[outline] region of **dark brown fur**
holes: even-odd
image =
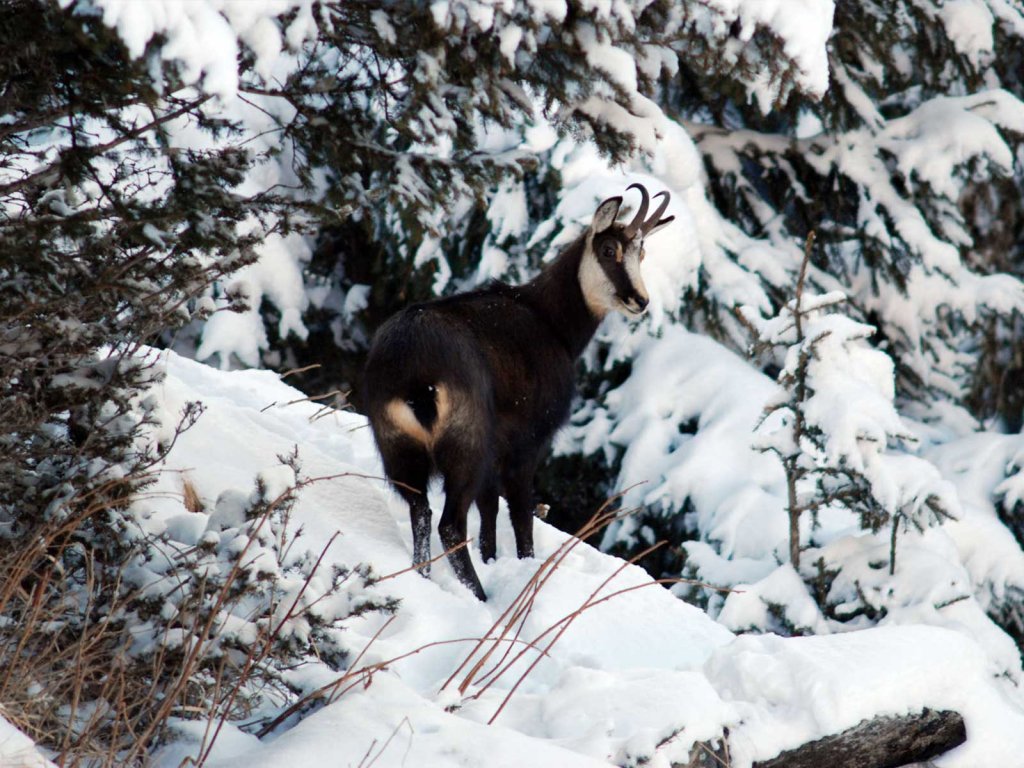
[[[533,477],[554,433],[568,417],[574,392],[574,363],[594,334],[601,319],[584,298],[578,277],[590,235],[589,231],[570,246],[534,280],[518,287],[496,282],[472,292],[405,308],[387,321],[374,337],[366,368],[364,387],[368,416],[389,478],[409,505],[413,531],[415,563],[425,563],[430,557],[431,512],[426,495],[429,478],[436,473],[444,478],[445,503],[438,529],[443,546],[449,550],[467,540],[467,510],[475,500],[481,515],[480,551],[485,561],[495,558],[498,496],[503,494],[508,502],[519,557],[533,556]],[[612,256],[599,261],[618,300],[643,309],[647,299],[626,278],[619,254],[632,241],[618,224],[592,236],[593,240],[613,238],[619,247],[606,249]],[[482,600],[487,599],[464,546],[448,555],[455,574]]]

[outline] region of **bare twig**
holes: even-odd
[[[411,735],[416,734],[408,717],[404,717],[393,730],[376,755],[367,762],[376,744],[376,739],[374,739],[363,758],[360,762],[358,768],[369,768],[380,759],[403,725],[408,727]]]
[[[571,551],[581,542],[583,537],[599,530],[616,518],[614,513],[605,511],[617,496],[605,502],[595,515],[590,518],[578,532],[576,536],[565,540],[541,565],[533,576],[488,631],[487,636],[493,636],[498,627],[503,627],[498,637],[503,638],[522,620],[529,614],[536,593],[554,570]],[[497,644],[493,644],[469,670],[459,687],[460,693],[463,693],[490,656],[497,650]],[[481,640],[478,644],[442,685],[441,690],[446,689],[468,665],[485,641]]]
[[[315,363],[301,367],[291,369],[281,374],[279,378],[284,379],[292,375],[301,373],[322,367],[322,364],[318,363]]]

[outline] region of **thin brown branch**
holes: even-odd
[[[318,363],[314,363],[302,367],[290,369],[284,372],[280,376],[281,380],[290,376],[312,370],[321,368],[322,364]]]

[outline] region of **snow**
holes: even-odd
[[[175,414],[188,400],[201,399],[207,408],[197,427],[182,436],[161,480],[167,491],[146,502],[146,527],[194,541],[196,525],[186,535],[181,531],[180,472],[185,471],[210,513],[209,530],[235,526],[230,497],[250,486],[253,476],[277,467],[276,457],[298,445],[303,471],[314,477],[333,477],[303,490],[293,520],[303,527],[306,545],[315,550],[337,530],[342,534],[330,551],[340,563],[366,562],[383,574],[404,570],[409,565],[411,538],[406,508],[383,484],[370,434],[361,416],[342,412],[313,420],[320,409],[301,397],[266,371],[238,371],[228,375],[164,352],[168,376],[157,390],[164,413]],[[499,558],[496,563],[476,565],[491,601],[480,605],[456,579],[444,561],[435,564],[431,581],[409,572],[384,582],[381,587],[404,602],[397,619],[370,647],[363,661],[369,663],[394,658],[431,643],[464,638],[458,643],[434,647],[390,666],[392,672],[378,674],[366,695],[371,695],[380,680],[394,673],[408,688],[382,682],[382,703],[342,701],[245,760],[273,760],[302,733],[318,734],[317,724],[331,713],[344,720],[353,705],[374,723],[355,730],[361,735],[350,756],[356,763],[375,737],[382,743],[398,723],[387,700],[398,697],[417,734],[437,729],[440,738],[470,745],[483,726],[466,720],[487,720],[525,666],[525,660],[510,670],[499,684],[460,718],[443,712],[450,693],[438,694],[443,683],[477,638],[483,636],[536,570],[537,560],[517,561],[508,521],[499,528]],[[678,688],[679,679],[661,672],[698,669],[712,649],[731,640],[730,633],[653,583],[588,609],[574,622],[498,722],[516,722],[547,702],[548,695],[576,696],[578,670],[603,670],[610,676],[604,685],[613,699],[618,684],[635,699],[658,690],[678,700],[688,688]],[[548,583],[524,627],[523,637],[536,636],[574,611],[623,563],[582,545],[572,551]],[[385,619],[376,617],[348,626],[351,647],[357,651],[370,641]],[[537,549],[541,559],[556,549],[567,536],[537,521]],[[649,576],[630,565],[601,594],[650,583]],[[628,750],[647,743],[628,727],[628,733],[608,742],[610,749]],[[434,748],[417,737],[410,760],[431,760]],[[669,732],[678,716],[667,712],[647,726]],[[527,724],[536,738],[556,744],[561,740],[532,721]],[[331,720],[324,737],[337,731],[337,720]],[[693,674],[679,678],[701,686]],[[335,737],[324,748],[339,749]],[[286,477],[273,481],[277,491]],[[566,757],[551,757],[552,766]],[[538,759],[548,752],[540,745]]]
[[[915,713],[925,707],[958,711],[964,718],[969,740],[962,746],[936,760],[936,765],[1013,765],[1024,748],[1024,719],[1019,694],[993,682],[981,649],[961,635],[946,630],[921,627],[886,627],[840,635],[783,639],[772,636],[745,636],[714,654],[706,666],[709,678],[725,699],[739,705],[744,722],[730,731],[731,756],[738,766],[802,744],[806,731],[838,732],[874,715],[882,705],[892,715]],[[806,706],[808,699],[816,702],[814,709]]]
[[[55,764],[45,758],[29,737],[20,731],[0,714],[0,764],[8,768],[55,768]]]
[[[229,100],[235,97],[239,85],[238,58],[241,42],[255,54],[255,70],[263,77],[270,75],[283,51],[282,36],[278,19],[290,11],[297,11],[296,17],[284,34],[293,49],[312,33],[310,13],[312,0],[176,0],[85,0],[58,0],[64,8],[74,4],[77,13],[88,13],[92,7],[99,11],[105,24],[116,31],[134,58],[141,57],[157,35],[166,38],[159,47],[160,57],[181,63],[181,80],[187,84],[201,84],[205,91]]]
[[[996,504],[1001,503],[1011,508],[1020,499],[1012,492],[1020,482],[1019,462],[1024,450],[1024,437],[1019,435],[971,434],[931,448],[926,454],[955,486],[962,503],[961,517],[946,527],[982,606],[988,607],[992,601],[1014,600],[1009,592],[1024,589],[1024,553],[1012,534],[999,519]]]
[[[825,632],[820,637],[735,636],[721,624],[654,583],[641,570],[580,543],[571,548],[537,596],[518,637],[546,642],[589,598],[629,590],[584,610],[542,658],[529,650],[492,682],[478,675],[460,694],[467,668],[445,683],[466,658],[478,658],[505,608],[515,600],[545,558],[573,540],[536,520],[537,559],[516,560],[512,533],[504,514],[499,521],[498,560],[475,564],[490,600],[478,603],[441,559],[427,579],[406,570],[412,554],[406,507],[383,483],[372,439],[362,416],[340,410],[327,415],[266,370],[223,372],[163,351],[159,359],[166,376],[153,393],[155,410],[170,421],[187,401],[200,399],[207,408],[196,426],[181,436],[164,467],[156,490],[135,503],[141,526],[188,545],[205,530],[233,529],[232,496],[246,495],[259,474],[271,493],[283,490],[293,477],[276,459],[297,447],[303,473],[321,479],[301,490],[292,523],[303,528],[303,545],[315,550],[340,532],[328,551],[328,563],[371,565],[379,575],[396,574],[373,589],[402,600],[394,619],[373,613],[345,623],[346,642],[362,665],[387,664],[323,709],[260,741],[230,725],[207,765],[354,764],[369,758],[379,765],[669,765],[685,762],[696,740],[717,740],[727,727],[735,767],[882,714],[905,714],[925,708],[955,708],[967,719],[969,742],[937,763],[949,767],[1011,763],[1023,745],[1024,705],[1013,681],[1020,678],[1019,658],[1008,678],[985,639],[973,632],[980,618],[959,614],[959,626],[892,625],[852,632],[824,625],[814,606],[792,601],[803,585],[789,566],[772,573],[752,561],[734,560],[728,567],[769,579],[750,594],[734,590],[718,619],[739,629],[744,612],[761,609],[751,598],[762,594],[787,603],[798,622]],[[180,722],[176,739],[157,756],[157,766],[177,766],[201,737],[201,723]],[[186,513],[179,493],[185,472],[209,512]],[[754,385],[748,373],[744,401],[755,405],[772,388],[769,381]],[[720,397],[721,411],[709,424],[732,418],[728,391],[702,395]],[[331,680],[327,669],[304,673],[314,686]],[[698,337],[683,336],[676,343],[705,344],[704,355],[720,354]],[[934,568],[907,583],[928,584]],[[751,451],[749,462],[765,462],[766,455]],[[709,568],[717,555],[704,549]]]
[[[980,0],[948,0],[939,7],[939,16],[958,52],[965,54],[975,67],[979,67],[985,57],[992,54],[994,47],[994,19],[990,8]]]
[[[886,119],[845,68],[834,69],[835,83],[865,123],[864,127],[800,139],[745,130],[726,130],[693,124],[685,126],[717,173],[735,178],[736,188],[765,232],[760,239],[747,237],[696,196],[692,205],[701,231],[701,266],[707,273],[706,293],[728,306],[747,304],[764,313],[769,303],[763,295],[764,283],[790,293],[803,250],[781,224],[779,210],[765,204],[760,193],[741,170],[744,157],[785,170],[790,152],[799,155],[824,180],[837,173],[858,188],[856,204],[857,227],[863,234],[828,249],[832,263],[828,272],[811,269],[808,279],[824,290],[841,289],[863,314],[877,317],[880,332],[897,343],[902,364],[922,383],[961,396],[955,382],[972,360],[964,345],[951,340],[948,347],[935,342],[951,333],[943,319],[952,314],[970,323],[990,313],[1019,313],[1024,307],[1024,286],[1009,274],[978,274],[965,256],[975,246],[957,204],[978,179],[1012,173],[1013,156],[1005,135],[1021,133],[1024,103],[1005,90],[994,88],[965,95],[936,96],[919,103],[913,99],[905,113]],[[888,253],[906,286],[875,278],[864,262],[865,248],[872,238]],[[942,196],[927,219],[919,206],[918,191]],[[797,185],[793,193],[799,198],[805,194]]]
[[[236,289],[228,288],[230,293],[243,292],[247,299],[248,310],[243,312],[225,311],[215,313],[204,325],[202,339],[196,354],[198,360],[207,360],[216,357],[221,368],[230,368],[236,361],[253,368],[260,364],[260,352],[268,346],[266,331],[259,309],[259,297],[267,297],[282,311],[277,330],[282,339],[292,334],[303,340],[309,335],[300,315],[309,305],[301,270],[311,257],[310,247],[302,237],[294,233],[283,237],[276,233],[271,233],[260,243],[260,260],[235,272],[231,280]],[[221,303],[226,306],[228,302],[226,298]]]
[[[288,120],[296,110],[283,99],[253,94],[238,98],[240,87],[286,81],[298,64],[297,49],[318,32],[311,0],[84,0],[73,3],[73,14],[96,14],[119,35],[133,58],[149,57],[159,91],[160,61],[176,63],[183,88],[178,96],[193,90],[216,97],[201,106],[210,117],[241,125],[243,135],[214,138],[187,116],[168,122],[171,145],[184,150],[204,151],[229,145],[270,156],[255,165],[235,191],[245,197],[274,189],[297,189],[289,143],[282,144],[274,119]],[[213,312],[201,327],[200,358],[215,360],[222,367],[258,365],[269,344],[259,309],[264,298],[276,306],[280,315],[278,334],[303,339],[309,334],[301,318],[309,303],[303,272],[311,256],[307,239],[294,233],[284,236],[272,232],[277,221],[269,215],[260,221],[249,220],[238,223],[238,235],[265,232],[255,247],[259,260],[218,286],[218,295],[201,299],[219,309],[227,308],[231,281],[248,286],[249,307],[243,312]],[[64,211],[94,205],[100,189],[90,180],[84,184],[80,200],[54,198],[48,202]],[[148,122],[161,113],[141,106],[124,109],[120,117],[126,124]],[[160,247],[175,235],[148,226],[144,235]],[[253,70],[245,84],[238,66],[244,52],[252,53]],[[97,144],[111,138],[110,128],[95,119],[88,126],[97,133]],[[166,181],[158,181],[140,193],[157,198],[166,189]],[[59,149],[59,141],[49,136],[50,151]],[[63,7],[72,7],[72,0],[59,0]]]
[[[803,587],[801,577],[793,567],[784,565],[775,569],[750,588],[740,588],[730,594],[717,619],[726,626],[738,632],[746,631],[770,625],[770,607],[777,606],[784,612],[787,621],[800,632],[809,633],[828,634],[831,630],[814,601]]]
[[[196,358],[203,361],[217,354],[222,368],[230,368],[234,355],[242,364],[254,367],[260,364],[260,351],[268,346],[266,331],[259,313],[254,312],[243,312],[221,311],[212,316],[204,326],[202,340],[196,352]]]
[[[739,557],[763,552],[765,532],[777,523],[767,511],[778,508],[784,480],[779,464],[752,447],[752,432],[760,418],[764,403],[774,390],[770,380],[757,374],[740,358],[710,340],[669,325],[658,340],[646,340],[635,352],[632,377],[606,397],[612,428],[610,440],[624,446],[618,483],[626,492],[623,503],[628,506],[639,504],[667,505],[684,498],[692,498],[701,528],[707,530],[726,556]],[[609,529],[605,542],[630,535],[635,521],[627,519]],[[701,416],[696,434],[683,434],[677,427]],[[771,541],[781,539],[783,529],[777,529]],[[729,471],[720,471],[725,460]],[[744,524],[757,520],[757,526]]]
[[[829,69],[826,43],[831,33],[834,10],[834,0],[713,0],[707,5],[720,11],[726,19],[735,18],[741,21],[740,39],[750,39],[757,25],[765,27],[782,39],[785,52],[798,66],[798,77],[810,93],[824,94],[828,86]],[[770,92],[755,93],[766,113],[773,102]]]
[[[808,543],[799,575],[787,562],[786,490],[778,463],[754,450],[754,431],[774,393],[772,382],[720,345],[674,326],[629,348],[633,371],[625,383],[602,398],[606,408],[594,405],[580,425],[568,429],[570,445],[582,451],[603,450],[620,459],[619,482],[627,503],[672,511],[690,504],[686,520],[700,539],[684,543],[689,572],[704,582],[732,588],[731,593],[708,593],[709,613],[735,632],[771,628],[830,636],[877,623],[883,626],[948,629],[977,646],[991,677],[1009,680],[1000,696],[1019,697],[1021,658],[1013,642],[984,612],[1002,600],[1014,600],[1005,589],[1021,589],[1021,547],[994,514],[993,501],[998,487],[1012,494],[1015,485],[1004,480],[1021,456],[1020,438],[976,435],[914,454],[912,440],[891,444],[892,437],[914,431],[893,409],[892,367],[887,358],[860,339],[870,330],[848,320],[817,327],[805,317],[809,334],[830,330],[837,344],[864,345],[848,365],[831,358],[826,378],[814,380],[828,403],[820,408],[822,417],[850,419],[846,429],[829,428],[844,445],[839,452],[856,461],[859,454],[883,504],[911,518],[918,514],[922,528],[899,524],[894,575],[889,573],[890,530],[871,535],[848,510],[824,509],[801,520],[801,540]],[[825,618],[807,589],[819,560],[837,572],[828,588],[827,603],[834,606],[835,618]],[[610,527],[604,542],[651,543],[638,523],[628,518]],[[956,519],[937,527],[922,501],[935,497]],[[857,383],[835,389],[831,377],[850,373]],[[828,307],[836,296],[810,298],[807,305]],[[841,349],[822,350],[821,365]],[[873,440],[863,440],[864,428],[879,430]],[[865,606],[880,620],[868,621],[862,614]]]
[[[520,766],[525,755],[529,755],[530,764],[547,768],[592,768],[607,765],[604,761],[591,759],[553,743],[530,738],[510,728],[483,725],[453,714],[430,702],[403,682],[397,675],[379,675],[369,689],[353,691],[336,704],[311,716],[298,726],[266,746],[245,752],[233,758],[211,761],[210,765],[237,765],[242,761],[250,768],[276,768],[282,764],[305,765],[357,764],[364,756],[374,759],[374,765],[387,766],[417,765],[441,768],[472,765]]]
[[[767,306],[767,299],[750,271],[772,259],[769,254],[723,222],[704,197],[700,181],[701,158],[683,127],[666,117],[642,81],[656,81],[661,71],[674,72],[678,52],[665,43],[628,44],[611,40],[609,30],[634,31],[648,4],[642,0],[590,3],[593,20],[572,25],[573,43],[603,78],[577,100],[558,105],[556,118],[579,114],[628,134],[637,148],[648,155],[631,163],[630,172],[651,174],[674,191],[671,214],[695,236],[653,240],[646,270],[652,290],[651,316],[657,329],[675,308],[680,286],[694,287],[701,267],[709,276],[709,290],[720,302]],[[240,82],[239,53],[252,53],[256,85],[286,81],[299,62],[298,49],[316,33],[315,7],[311,0],[146,0],[91,0],[75,5],[78,13],[96,12],[124,40],[133,56],[154,55],[180,64],[184,81],[217,98],[203,106],[212,115],[238,122],[244,128],[243,146],[265,151],[278,137],[272,118],[290,119],[292,108],[282,99],[248,93],[236,99]],[[266,299],[280,315],[279,337],[307,338],[303,317],[313,291],[303,278],[310,245],[294,234],[283,240],[273,234],[256,246],[261,259],[240,276],[251,288],[249,308],[241,313],[215,312],[193,331],[201,335],[198,357],[226,368],[259,365],[270,344],[258,307]],[[493,33],[513,72],[503,85],[515,93],[527,119],[517,120],[521,139],[503,148],[486,147],[495,157],[509,151],[509,162],[547,150],[556,139],[552,128],[541,116],[548,112],[516,83],[516,71],[527,66],[545,31],[536,24],[562,25],[569,8],[564,0],[439,0],[428,7],[440,31],[456,35],[468,29]],[[766,32],[777,37],[792,60],[794,84],[812,94],[822,94],[828,82],[827,44],[834,8],[833,0],[714,0],[693,9],[692,24],[727,40],[734,21],[739,32],[738,48],[754,44],[755,33]],[[486,256],[473,280],[478,282],[499,276],[521,256],[509,251],[502,239],[527,232],[522,192],[501,188],[496,193],[487,218],[498,223],[485,249]],[[239,190],[246,194],[295,186],[287,144],[279,156],[257,167]],[[424,136],[438,137],[421,148],[428,155],[443,156],[451,150],[445,132],[454,129],[454,116],[441,100],[435,100],[418,116]],[[428,237],[416,246],[415,265],[437,264],[434,291],[446,290],[454,279],[439,237]],[[398,155],[395,195],[423,205],[432,196],[406,155]],[[764,109],[773,104],[782,85],[768,76],[768,62],[756,58],[747,63],[760,74],[745,83]],[[424,85],[441,84],[444,65],[426,52],[418,52],[415,75]],[[174,126],[174,144],[189,148],[204,141],[195,128],[180,120]],[[387,13],[376,8],[369,21],[382,40],[395,40],[397,32]],[[581,171],[618,175],[596,156],[585,162],[570,161]],[[447,213],[449,219],[459,221],[458,211],[420,213],[426,231],[440,230],[432,217]],[[687,22],[681,14],[672,14],[666,39]],[[740,270],[726,252],[742,253]],[[222,284],[215,305],[225,307]],[[239,230],[247,231],[257,223],[244,221]]]
[[[880,145],[897,157],[899,170],[909,179],[927,182],[938,192],[954,200],[961,185],[954,170],[973,157],[984,157],[1006,172],[1012,171],[1013,153],[996,128],[1004,128],[1017,132],[1024,130],[1024,104],[1004,91],[996,90],[963,97],[938,97],[930,99],[905,117],[890,120],[882,134]]]

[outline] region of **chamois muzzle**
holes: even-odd
[[[624,232],[630,239],[638,234],[642,237],[662,223],[662,216],[670,203],[670,193],[666,190],[655,195],[654,199],[660,197],[664,198],[653,214],[649,218],[647,215],[651,199],[645,187],[637,182],[630,185],[627,189],[637,188],[642,196],[641,203],[633,220],[625,227]],[[671,217],[663,223],[670,221]]]
[[[636,294],[622,303],[631,314],[638,315],[642,314],[646,309],[649,303],[649,299],[638,294]]]

